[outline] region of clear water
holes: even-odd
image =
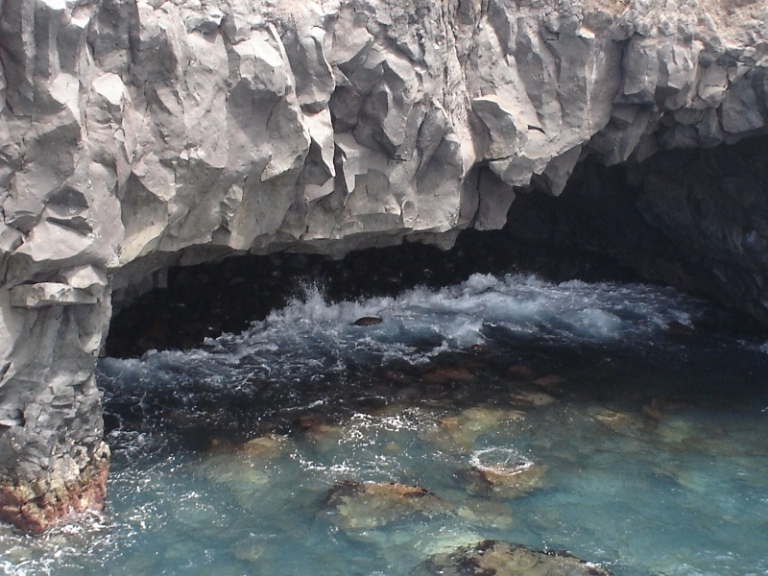
[[[768,575],[768,346],[758,337],[744,335],[708,305],[664,288],[571,282],[557,285],[526,276],[479,276],[440,291],[414,290],[400,297],[330,304],[315,289],[241,335],[226,335],[191,352],[151,352],[138,360],[103,359],[99,368],[114,455],[106,514],[34,539],[0,528],[0,574],[155,574],[404,576],[428,555],[493,537],[541,549],[566,550],[586,560],[601,563],[616,575]],[[427,488],[441,503],[436,511],[391,516],[377,507],[349,517],[329,506],[328,492],[344,481],[393,481]],[[488,484],[472,467],[506,463],[536,471],[535,481],[522,490]],[[239,442],[266,436],[252,452],[236,448]],[[381,324],[353,327],[355,319],[376,316]]]

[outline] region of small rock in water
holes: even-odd
[[[297,422],[298,429],[302,432],[303,437],[313,442],[315,449],[321,452],[325,452],[333,449],[338,446],[338,442],[344,433],[343,428],[339,425],[332,422],[323,416],[315,414],[305,414],[300,416]]]
[[[533,384],[542,388],[549,389],[565,384],[566,379],[561,376],[554,374],[550,374],[538,378],[532,381]]]
[[[448,451],[459,449],[468,450],[472,448],[477,438],[483,434],[499,426],[501,422],[509,420],[517,420],[524,417],[523,413],[493,408],[474,407],[463,410],[459,415],[443,417],[438,421],[436,427],[427,433],[427,439]]]
[[[514,519],[510,510],[496,501],[485,499],[470,499],[464,503],[458,511],[458,516],[470,524],[497,529],[511,529],[514,525]]]
[[[609,576],[610,573],[597,564],[589,563],[563,552],[535,551],[518,544],[492,540],[484,540],[473,546],[463,547],[449,554],[436,554],[412,571],[411,576],[588,576]]]
[[[518,391],[512,394],[511,398],[514,402],[525,405],[530,405],[536,407],[543,407],[557,402],[556,398],[551,395],[544,392],[536,391],[526,391]]]
[[[287,438],[279,435],[266,435],[268,436],[257,437],[242,443],[232,443],[225,440],[217,439],[213,439],[209,451],[210,454],[221,453],[235,453],[258,459],[269,459],[276,458],[280,456],[287,443]]]
[[[519,365],[513,365],[508,368],[508,373],[513,376],[523,379],[532,379],[534,375],[534,371],[530,367],[523,365],[517,364]]]
[[[653,397],[649,403],[643,406],[643,412],[652,419],[658,421],[662,420],[668,413],[693,407],[695,403],[681,395],[673,394],[672,395]]]
[[[376,317],[362,317],[358,319],[352,324],[355,326],[367,326],[376,325],[382,323],[382,318]]]
[[[478,480],[471,491],[477,491],[490,490],[508,498],[515,498],[527,494],[541,486],[546,471],[544,467],[523,456],[513,449],[507,448],[489,448],[475,452],[470,462]]]
[[[606,408],[596,408],[590,411],[590,415],[595,419],[615,432],[622,434],[634,435],[643,429],[644,424],[640,416],[626,412],[620,411],[616,411]]]
[[[363,530],[381,527],[414,515],[431,517],[435,515],[450,512],[447,502],[421,487],[392,482],[360,482],[348,481],[331,488],[326,500],[333,523],[346,530]]]
[[[461,366],[449,367],[436,368],[428,372],[424,376],[425,380],[432,383],[443,384],[454,382],[472,382],[476,380],[475,376],[468,368]]]

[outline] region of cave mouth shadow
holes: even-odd
[[[577,279],[585,281],[647,282],[670,285],[741,311],[738,323],[747,328],[762,320],[768,325],[768,310],[761,309],[763,259],[768,255],[747,245],[767,241],[758,231],[768,229],[768,137],[757,137],[710,149],[690,149],[659,152],[641,163],[625,163],[607,168],[589,156],[578,162],[562,194],[555,197],[536,190],[536,180],[529,189],[516,189],[504,228],[496,231],[464,230],[450,250],[408,241],[398,246],[360,250],[337,260],[322,255],[286,252],[264,255],[219,256],[216,262],[167,269],[164,285],[120,305],[111,322],[104,352],[109,357],[137,357],[151,349],[191,349],[223,333],[238,333],[305,292],[308,286],[317,286],[330,302],[377,296],[394,296],[419,285],[434,288],[460,283],[474,273],[501,274],[526,271],[555,282]],[[487,178],[498,178],[486,167],[481,167]],[[738,238],[746,248],[732,247]]]
[[[498,231],[463,230],[452,249],[445,251],[435,246],[409,242],[393,247],[368,249],[351,253],[339,260],[315,254],[281,253],[263,256],[252,255],[234,256],[214,263],[169,268],[165,287],[151,290],[121,308],[112,319],[104,355],[122,358],[138,357],[148,350],[178,349],[184,350],[200,346],[206,338],[214,338],[224,333],[240,333],[253,322],[265,319],[271,311],[282,308],[293,298],[302,298],[309,287],[317,287],[328,301],[334,302],[380,296],[396,296],[409,289],[422,286],[435,289],[459,283],[476,273],[499,275],[510,273],[533,273],[545,279],[558,282],[568,280],[634,282],[643,279],[611,258],[571,248],[531,242],[515,237],[506,229]]]

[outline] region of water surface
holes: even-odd
[[[744,334],[723,312],[669,289],[642,285],[547,283],[532,276],[474,276],[464,283],[439,290],[415,289],[398,297],[329,304],[316,288],[239,335],[225,335],[189,352],[150,352],[135,360],[103,359],[99,369],[113,458],[106,515],[32,540],[6,528],[0,531],[0,574],[36,574],[405,575],[430,555],[491,537],[540,549],[565,550],[620,575],[768,575],[765,537],[768,533],[768,347],[759,336]],[[329,496],[343,482],[394,482],[424,487],[440,501],[436,508],[403,515],[388,509],[334,509]],[[525,487],[498,486],[486,481],[475,468],[507,462],[537,471]],[[383,320],[372,326],[352,325],[361,316]]]

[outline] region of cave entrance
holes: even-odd
[[[332,300],[396,294],[417,285],[436,287],[461,282],[474,272],[500,274],[516,271],[532,271],[557,282],[568,279],[660,282],[713,299],[764,322],[768,321],[763,288],[768,281],[768,184],[768,137],[755,137],[730,146],[660,152],[644,162],[606,167],[588,158],[578,163],[563,193],[555,197],[529,189],[517,189],[502,231],[463,231],[450,251],[409,241],[394,247],[356,251],[339,260],[312,254],[283,253],[264,256],[235,256],[207,264],[169,269],[160,288],[117,306],[106,345],[106,355],[123,357],[137,356],[149,349],[187,349],[224,332],[239,332],[315,284]],[[495,178],[486,167],[486,177]]]

